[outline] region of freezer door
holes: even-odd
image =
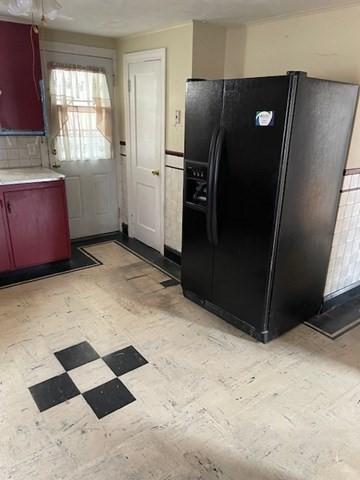
[[[304,77],[300,79],[297,92],[284,195],[271,303],[269,330],[281,332],[317,314],[322,304],[328,266],[333,238],[343,176],[351,136],[359,86]]]
[[[225,81],[224,96],[224,110],[222,118],[223,146],[219,160],[216,216],[218,244],[214,251],[213,302],[257,331],[262,332],[265,322],[265,299],[269,273],[281,157],[289,89],[289,76],[234,80]]]
[[[217,132],[220,124],[223,100],[223,89],[224,81],[192,81],[187,83],[186,102],[185,133],[184,195],[183,220],[182,265],[182,285],[185,293],[190,292],[195,294],[202,299],[211,300],[211,286],[213,263],[213,250],[208,230],[208,219],[209,165],[208,165],[210,146],[214,144]]]

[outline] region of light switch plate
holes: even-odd
[[[180,125],[181,123],[181,110],[176,110],[175,113],[175,126]]]

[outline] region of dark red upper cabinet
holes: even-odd
[[[43,94],[39,39],[39,35],[31,25],[0,21],[0,135],[27,135],[45,135],[45,129],[43,109]]]

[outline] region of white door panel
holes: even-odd
[[[159,166],[160,153],[159,149],[158,134],[159,115],[158,84],[160,62],[148,64],[144,63],[141,66],[135,65],[130,66],[130,76],[133,81],[133,95],[132,99],[135,104],[133,107],[136,120],[136,128],[134,132],[136,145],[136,166],[145,170],[154,169]],[[141,72],[142,68],[151,69],[152,71]]]
[[[111,203],[108,192],[111,190],[111,179],[109,174],[97,174],[94,176],[95,182],[95,211],[96,215],[106,215],[111,213]]]
[[[69,217],[70,221],[77,220],[81,219],[82,213],[82,199],[81,190],[80,177],[72,177],[68,176],[65,181],[68,205]]]
[[[130,63],[128,67],[128,77],[130,81],[129,106],[129,111],[131,186],[132,209],[131,213],[131,231],[134,237],[146,244],[160,251],[163,249],[162,227],[163,213],[162,199],[163,171],[163,124],[162,120],[163,110],[163,96],[162,65],[160,59],[151,61],[140,61],[136,63]]]
[[[68,161],[60,162],[57,171],[66,175],[66,186],[71,238],[77,238],[111,232],[119,229],[116,159],[104,159],[80,161]],[[46,63],[53,62],[64,64],[74,64],[84,66],[104,67],[106,71],[111,98],[113,98],[113,67],[112,60],[86,56],[52,52],[46,52],[45,57]],[[49,145],[50,159],[50,165],[54,165],[56,158],[51,153],[51,145]]]
[[[156,196],[154,190],[151,186],[143,184],[138,181],[137,185],[137,223],[140,227],[145,229],[149,232],[154,233],[156,230],[156,225],[155,218],[153,212],[156,207]]]

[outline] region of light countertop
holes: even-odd
[[[46,168],[38,167],[28,167],[26,168],[18,168],[0,169],[0,186],[5,185],[11,185],[28,183],[32,183],[54,181],[60,180],[65,178],[65,176],[52,170]]]

